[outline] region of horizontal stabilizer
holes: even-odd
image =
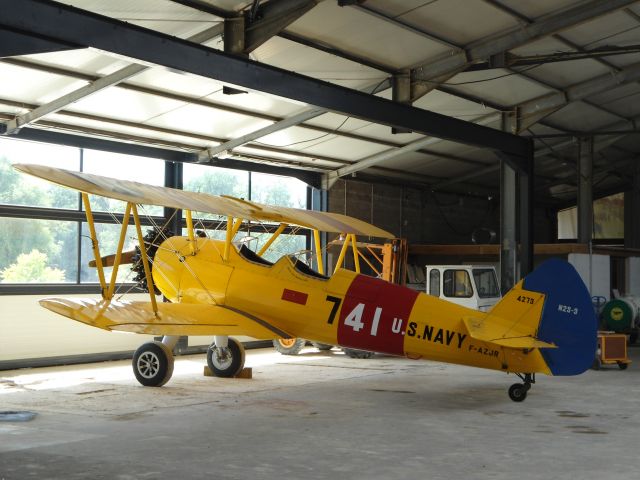
[[[492,310],[483,316],[464,317],[463,320],[470,336],[476,339],[504,347],[521,349],[542,348],[557,348],[554,343],[542,341],[536,337],[544,305],[545,297],[543,293],[526,290],[522,288],[522,281],[512,288]]]
[[[203,336],[214,335],[244,335],[259,339],[291,338],[289,334],[254,315],[224,306],[166,303],[158,303],[158,312],[156,316],[150,302],[126,302],[91,299],[67,298],[48,298],[39,301],[42,306],[54,312],[92,326],[104,329],[153,335]]]
[[[487,317],[482,318],[470,317],[464,317],[463,321],[471,337],[483,341],[510,348],[526,349],[537,348],[558,348],[554,344],[542,341],[531,335],[513,336],[504,335],[499,337],[495,337],[495,330],[491,325],[487,325]]]

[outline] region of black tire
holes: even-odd
[[[140,346],[135,352],[132,361],[132,365],[135,377],[142,386],[154,387],[160,387],[166,383],[172,376],[174,365],[174,358],[170,348],[160,342],[149,342]]]
[[[312,342],[312,345],[316,348],[321,351],[328,351],[332,349],[333,347],[333,345],[316,342]]]
[[[600,370],[602,366],[602,363],[599,357],[597,356],[596,356],[593,361],[591,369],[596,370]]]
[[[515,402],[521,402],[525,400],[527,395],[528,390],[524,384],[514,384],[509,388],[508,393],[510,399]]]
[[[626,370],[628,368],[628,364],[624,362],[618,362],[618,366],[620,370]]]
[[[284,355],[297,355],[302,349],[306,344],[306,340],[302,338],[292,338],[290,339],[274,339],[273,344],[274,348],[280,353]]]
[[[360,359],[366,359],[370,358],[375,354],[372,352],[366,351],[348,348],[343,347],[342,350],[345,354],[351,358]]]
[[[207,351],[207,363],[214,376],[218,377],[229,378],[237,376],[243,369],[245,361],[245,353],[243,345],[235,339],[229,338],[227,347],[221,349],[215,346],[215,342],[211,344]]]

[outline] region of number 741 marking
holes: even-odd
[[[364,322],[362,321],[365,305],[364,303],[359,303],[346,317],[344,321],[345,325],[352,327],[355,332],[358,332],[364,328]],[[329,314],[328,321],[329,325],[334,323],[337,312],[342,301],[340,297],[327,296],[326,300],[333,303],[333,306]],[[379,323],[382,312],[382,307],[376,307],[372,321],[370,335],[376,336],[377,334]]]

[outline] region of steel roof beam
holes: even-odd
[[[2,30],[0,33],[0,58],[6,57],[40,53],[63,51],[77,48],[64,43],[39,38],[28,35],[22,33],[9,30]]]
[[[303,15],[308,11],[317,5],[317,0],[270,0],[261,4],[258,8],[258,15],[260,16],[251,23],[245,15],[245,53],[251,52],[257,48],[272,37],[278,34],[285,28]]]
[[[577,5],[548,14],[524,26],[500,35],[490,37],[471,44],[457,54],[444,56],[434,62],[414,67],[412,76],[415,87],[414,101],[430,91],[438,84],[430,81],[436,78],[454,74],[462,71],[472,64],[481,61],[485,61],[494,55],[502,53],[535,40],[555,33],[561,30],[572,27],[589,20],[625,7],[635,2],[635,0],[609,0],[605,2],[598,0],[588,0]],[[428,85],[421,85],[420,81],[427,81]]]
[[[23,0],[17,3],[11,0],[0,0],[0,7],[3,11],[0,21],[0,26],[29,32],[80,46],[90,47],[191,73],[223,82],[319,106],[336,112],[393,127],[409,129],[421,133],[481,147],[499,150],[526,157],[527,140],[495,130],[359,92],[249,60],[240,58],[153,31],[57,3],[43,0]],[[56,22],[39,22],[39,18],[55,18]]]
[[[56,112],[79,100],[86,98],[107,88],[118,84],[132,77],[151,68],[145,65],[131,64],[113,73],[100,78],[81,88],[60,97],[31,111],[17,117],[6,124],[6,134],[11,134],[33,122],[45,116]],[[223,25],[216,25],[190,37],[188,40],[197,43],[203,43],[222,34]]]
[[[338,170],[329,173],[327,179],[329,187],[339,178],[348,175],[352,174],[404,154],[416,151],[424,147],[440,142],[441,139],[430,137],[424,137],[398,148],[390,149],[380,153],[369,156],[351,165],[339,168]],[[499,113],[494,113],[482,117],[474,122],[476,125],[482,125],[494,122],[501,117]]]
[[[511,133],[519,133],[549,115],[557,111],[568,104],[602,92],[640,79],[640,62],[617,72],[605,74],[573,85],[561,91],[545,95],[520,104],[515,107],[517,122],[516,131]]]
[[[499,164],[495,164],[460,177],[442,182],[437,183],[432,186],[434,190],[446,187],[491,173],[495,172],[499,170]],[[534,158],[541,158],[547,155],[553,154],[557,151],[570,146],[574,146],[576,142],[575,138],[547,147],[535,150],[534,154]],[[594,151],[597,152],[612,145],[609,139],[603,139],[595,144]],[[625,122],[617,122],[603,128],[603,130],[610,130],[614,131],[625,127],[629,123]],[[640,115],[630,120],[632,122],[640,122]],[[598,132],[584,132],[585,136]]]

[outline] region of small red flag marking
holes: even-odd
[[[306,305],[308,297],[308,294],[302,292],[286,289],[283,289],[282,300],[283,300],[302,305]]]

